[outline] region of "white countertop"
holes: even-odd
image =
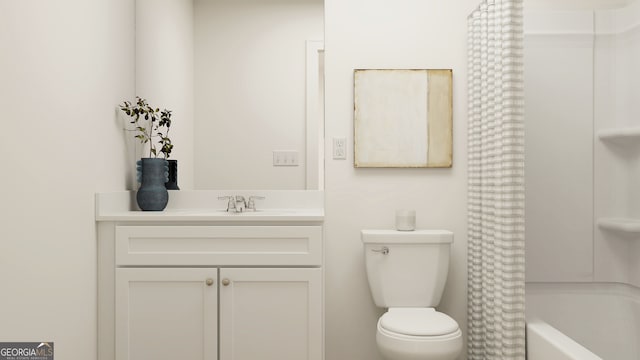
[[[242,223],[259,223],[270,222],[274,223],[293,222],[322,222],[324,218],[324,203],[322,191],[248,191],[221,191],[217,190],[181,191],[170,191],[169,203],[164,211],[142,211],[137,209],[135,205],[135,192],[128,191],[108,193],[100,193],[96,195],[96,221],[134,221],[138,222],[175,221],[186,221],[213,222],[237,224]],[[238,213],[226,211],[226,201],[218,200],[218,196],[239,195],[247,196],[256,195],[265,196],[265,201],[257,201],[257,210]]]

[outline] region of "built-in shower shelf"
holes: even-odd
[[[600,140],[609,142],[613,142],[621,144],[629,144],[640,143],[640,127],[627,127],[623,128],[610,128],[602,129],[598,131],[598,136]]]
[[[630,218],[598,218],[597,223],[599,228],[607,230],[611,230],[626,233],[636,233],[640,234],[640,219]]]

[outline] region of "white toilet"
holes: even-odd
[[[364,246],[366,269],[370,288],[375,305],[389,309],[378,319],[376,339],[379,351],[386,360],[449,360],[456,359],[462,350],[462,333],[456,321],[447,315],[434,310],[440,301],[447,277],[449,261],[450,246],[453,241],[453,233],[445,230],[425,230],[407,231],[385,230],[362,230],[361,235]]]

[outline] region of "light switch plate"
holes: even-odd
[[[298,151],[281,150],[279,151],[273,151],[273,166],[299,166],[298,155]]]

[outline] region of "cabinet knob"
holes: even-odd
[[[229,285],[231,281],[230,280],[225,278],[225,279],[222,280],[222,284],[223,286],[227,286]]]
[[[209,286],[213,285],[214,281],[213,279],[209,278],[207,279],[206,280],[206,285]]]

